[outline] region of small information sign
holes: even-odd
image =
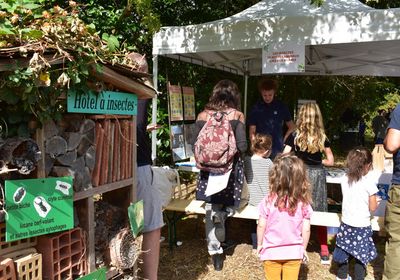
[[[99,93],[95,93],[90,91],[84,94],[79,94],[74,91],[70,90],[68,93],[67,104],[67,111],[74,113],[101,114],[129,115],[137,115],[137,97],[135,94],[119,92],[107,91],[103,91]]]
[[[262,55],[262,74],[287,73],[294,73],[305,72],[305,45],[301,43],[285,42],[281,42],[267,45],[263,48]]]
[[[97,270],[91,273],[77,279],[78,280],[106,280],[106,268],[104,267],[102,268]]]
[[[67,230],[73,228],[73,182],[72,177],[53,177],[51,178],[32,179],[20,180],[5,180],[5,186],[6,210],[8,214],[6,217],[6,242],[17,240],[34,236],[44,235],[55,232]]]

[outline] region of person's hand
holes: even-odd
[[[148,132],[161,128],[162,126],[158,124],[151,124],[147,125],[147,128],[146,128]]]
[[[260,255],[263,248],[262,245],[257,245],[257,254]]]
[[[308,255],[306,251],[304,251],[302,262],[303,264],[307,264],[309,260],[309,259]]]

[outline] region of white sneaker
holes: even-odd
[[[330,265],[331,263],[329,256],[323,255],[324,256],[320,256],[320,263],[324,265]]]
[[[352,278],[349,274],[348,277],[345,279],[343,279],[336,277],[336,280],[352,280]]]

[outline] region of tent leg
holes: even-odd
[[[248,75],[249,61],[247,60],[243,62],[244,70],[244,105],[243,112],[246,119],[247,113],[247,105],[248,87],[248,81],[249,73]]]
[[[157,93],[158,90],[158,57],[157,55],[153,55],[153,86]],[[156,154],[157,134],[157,130],[153,130],[151,136],[152,144],[151,149],[152,147],[152,157],[153,163],[155,162],[156,158]],[[157,122],[157,95],[153,98],[152,103],[152,124],[156,124]]]
[[[248,87],[248,74],[246,73],[244,77],[244,106],[243,110],[245,118],[246,118],[247,114],[247,103]]]

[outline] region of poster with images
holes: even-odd
[[[194,140],[195,127],[195,123],[191,123],[193,124],[185,124],[184,127],[184,131],[185,147],[186,157],[189,158],[194,156],[193,152],[193,148],[192,143],[194,143],[195,139]]]
[[[171,135],[172,133],[171,141],[173,160],[176,161],[183,160],[187,158],[185,150],[185,149],[184,129],[183,125],[172,125],[171,128]]]
[[[181,91],[181,87],[178,85],[173,85],[169,84],[168,86],[170,105],[170,120],[173,121],[179,121],[183,120],[183,104]]]
[[[196,119],[195,110],[195,105],[194,90],[192,87],[188,87],[184,86],[185,87],[182,87],[183,98],[184,110],[184,120],[187,121],[193,121]]]
[[[37,236],[70,229],[74,227],[73,210],[73,181],[72,177],[52,177],[50,178],[31,179],[19,180],[6,180],[5,184],[6,210],[8,214],[6,220],[6,242],[8,242],[30,237]]]

